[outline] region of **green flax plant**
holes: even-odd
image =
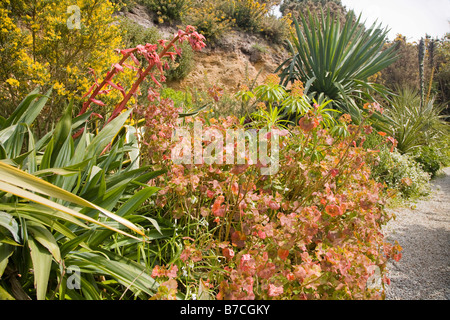
[[[102,294],[107,282],[109,287],[130,287],[130,292],[152,294],[158,285],[150,276],[144,266],[122,255],[120,250],[112,250],[112,244],[120,242],[119,248],[131,243],[145,246],[155,233],[160,236],[161,230],[157,222],[134,213],[136,209],[159,189],[145,184],[162,172],[152,172],[148,167],[134,169],[131,165],[134,159],[129,156],[135,146],[125,142],[125,135],[116,136],[129,115],[129,111],[120,115],[95,135],[86,130],[75,140],[72,133],[84,126],[91,112],[72,119],[72,104],[68,105],[64,115],[52,131],[38,140],[33,133],[33,123],[48,100],[49,92],[42,96],[34,91],[26,97],[9,118],[2,118],[0,125],[0,282],[2,296],[18,299],[90,299],[111,298],[115,296],[114,291]],[[81,285],[81,290],[67,290],[70,271],[76,268],[82,271],[78,280]],[[115,136],[117,140],[107,152],[102,152]],[[99,276],[106,280],[97,282]]]

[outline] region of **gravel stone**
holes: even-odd
[[[386,287],[386,300],[450,300],[450,168],[445,168],[444,175],[432,180],[432,195],[427,199],[421,200],[407,208],[392,210],[396,214],[396,219],[390,221],[384,229],[384,234],[389,242],[398,241],[403,248],[402,257],[399,262],[391,261],[387,264],[388,276],[391,280],[391,284]]]

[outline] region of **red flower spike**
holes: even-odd
[[[102,90],[98,92],[99,95],[106,94],[107,94],[112,90],[110,89],[104,89],[106,90]]]
[[[94,88],[97,84],[95,82],[89,89],[82,97],[82,99],[84,98],[91,93]]]
[[[390,152],[393,152],[394,148],[397,146],[398,142],[397,140],[392,137],[388,137],[387,140],[388,141],[392,143],[392,148],[391,146]]]
[[[175,61],[177,54],[178,53],[172,52],[167,52],[166,55],[169,56],[172,61]]]
[[[120,72],[124,71],[123,70],[123,67],[119,64],[115,63],[117,64],[113,64],[113,67],[119,71]]]
[[[138,71],[139,69],[136,67],[132,65],[125,63],[123,63],[123,66],[134,71]]]
[[[134,62],[136,66],[140,66],[141,63],[140,62],[132,52],[130,55],[130,56],[133,61]]]
[[[116,84],[111,81],[106,81],[107,85],[108,84],[115,89],[120,91],[124,91],[124,88],[122,87],[118,84]]]
[[[151,77],[155,84],[159,87],[161,87],[161,85],[156,79],[153,74],[150,74]]]
[[[96,117],[102,119],[103,119],[103,116],[97,113],[92,113],[91,115],[91,119],[92,117]]]
[[[176,54],[180,56],[182,55],[182,50],[179,48],[174,44],[173,47],[175,51]]]
[[[91,98],[88,100],[96,104],[101,106],[105,106],[105,102],[104,104],[102,101],[92,98]]]
[[[161,40],[158,40],[159,45],[163,47],[164,49],[166,48],[166,44],[168,41],[164,39],[159,39]]]

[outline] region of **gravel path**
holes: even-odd
[[[415,209],[406,208],[394,210],[397,218],[387,225],[384,232],[390,242],[397,240],[403,248],[402,257],[399,262],[388,262],[388,276],[391,280],[391,285],[386,288],[386,299],[391,300],[450,300],[450,174],[450,168],[445,168],[445,175],[432,180],[433,192],[431,198],[417,202]]]

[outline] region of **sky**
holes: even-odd
[[[357,15],[362,12],[362,21],[367,19],[366,26],[370,26],[377,19],[382,26],[391,29],[388,35],[389,40],[394,40],[397,34],[399,33],[406,37],[407,41],[413,42],[419,40],[427,34],[431,36],[440,38],[450,31],[450,0],[340,0],[349,9],[353,9]]]

